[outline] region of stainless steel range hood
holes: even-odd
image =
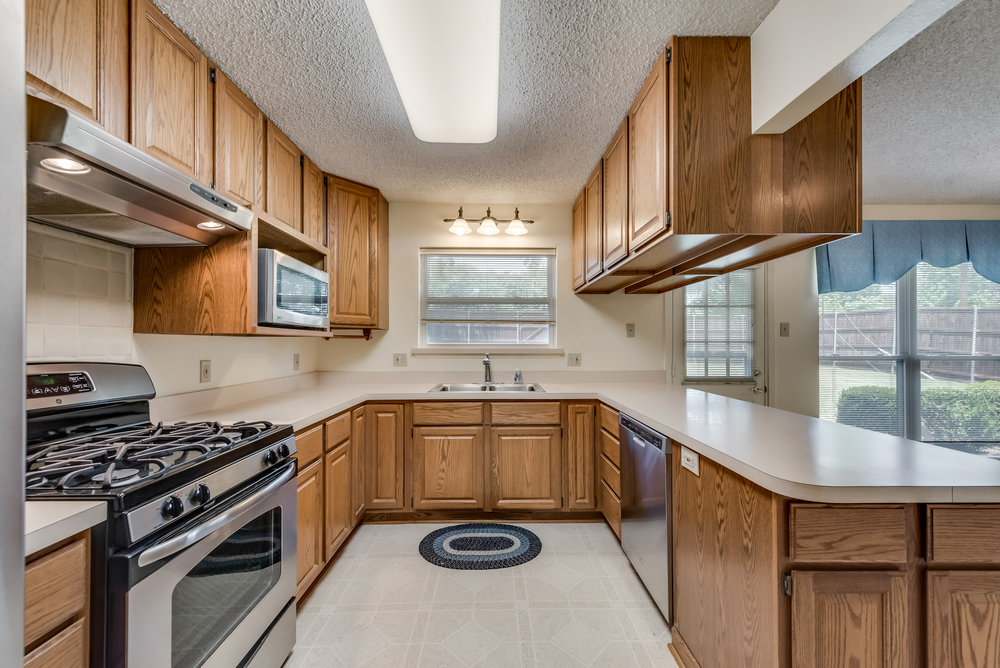
[[[46,100],[29,95],[27,99],[27,212],[30,219],[132,247],[211,245],[224,236],[250,230],[253,216],[251,211],[220,196],[212,189],[134,147],[73,112]]]

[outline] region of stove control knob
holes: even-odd
[[[197,505],[202,505],[208,502],[211,497],[211,492],[207,485],[202,484],[196,487],[191,493],[189,498],[192,504]]]
[[[268,450],[264,455],[263,461],[265,465],[272,466],[277,463],[278,459],[278,453],[274,450]]]
[[[182,500],[176,496],[170,496],[163,504],[161,508],[161,514],[168,519],[173,519],[178,517],[184,512],[184,505]]]
[[[286,458],[290,456],[290,451],[289,447],[286,443],[282,443],[278,448],[278,453],[281,458]]]

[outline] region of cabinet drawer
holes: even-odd
[[[602,478],[598,486],[598,507],[604,515],[615,534],[620,540],[621,536],[621,502],[608,485]]]
[[[296,434],[296,448],[300,471],[322,455],[324,451],[323,425],[320,425],[306,431]]]
[[[447,426],[452,425],[481,425],[483,421],[483,402],[424,402],[413,404],[413,425]]]
[[[612,435],[617,437],[619,433],[619,412],[605,405],[601,404],[600,409],[600,413],[601,427],[606,430]]]
[[[57,551],[28,564],[25,571],[25,645],[30,645],[50,632],[85,608],[87,601],[87,541],[82,538]]]
[[[1000,563],[1000,506],[951,506],[929,505],[927,509],[928,515],[928,548],[927,561],[932,562],[975,563]]]
[[[328,421],[325,426],[326,434],[326,449],[331,450],[345,441],[351,436],[351,413],[347,412]]]
[[[609,459],[615,466],[620,468],[620,444],[618,439],[614,438],[606,432],[602,430],[600,437],[601,439],[601,453]]]
[[[906,512],[904,507],[868,507],[850,506],[846,507],[809,504],[792,504],[790,510],[790,557],[793,562],[906,563]]]
[[[26,656],[24,662],[24,668],[85,668],[88,664],[85,619],[80,619]]]
[[[520,401],[518,402],[492,402],[492,424],[499,425],[536,425],[561,424],[560,406],[559,402],[534,402]]]
[[[621,497],[621,489],[620,472],[619,468],[612,463],[606,456],[602,455],[599,464],[600,477],[606,482],[619,498]]]

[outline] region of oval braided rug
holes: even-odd
[[[526,563],[536,557],[540,553],[542,546],[540,539],[532,532],[517,526],[502,524],[462,524],[435,530],[422,539],[419,546],[419,552],[424,559],[435,565],[450,569],[479,570],[506,568]]]

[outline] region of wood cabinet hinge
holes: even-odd
[[[304,155],[300,155],[300,166],[303,166],[304,168],[304,162],[305,160]]]
[[[782,594],[786,596],[793,596],[793,582],[791,574],[782,576]]]
[[[215,84],[216,82],[217,76],[216,69],[214,68],[209,68],[209,73],[210,83]]]
[[[668,47],[665,52],[665,61],[666,65],[671,63],[672,55],[672,50]]]
[[[672,225],[672,219],[671,212],[667,211],[665,217],[665,223],[666,229],[670,229]]]
[[[414,438],[415,436],[415,428],[411,427],[411,438]]]
[[[328,177],[324,175],[323,180],[324,186],[328,186]]]

